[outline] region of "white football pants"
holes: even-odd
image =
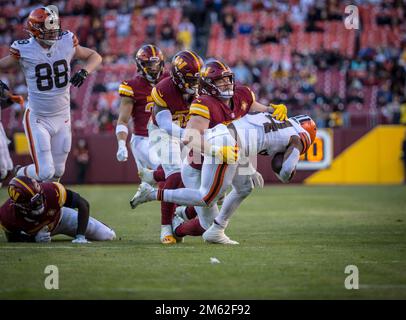
[[[9,171],[13,169],[13,163],[11,158],[10,155],[8,147],[8,139],[5,133],[2,123],[0,121],[0,181],[6,177],[8,172]]]

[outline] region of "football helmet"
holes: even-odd
[[[32,217],[37,217],[41,215],[44,211],[45,207],[45,202],[43,190],[40,184],[35,180],[31,178],[24,176],[17,176],[12,179],[9,183],[8,188],[8,193],[13,205],[17,208],[19,212],[25,215]]]
[[[160,77],[164,69],[164,57],[162,51],[158,47],[154,45],[149,44],[147,45],[143,45],[136,53],[134,58],[136,63],[138,72],[150,82],[155,83]]]
[[[291,119],[302,126],[301,127],[307,131],[310,137],[311,141],[310,145],[308,147],[313,143],[316,137],[317,131],[317,127],[315,123],[310,116],[306,115],[298,115],[291,118],[289,119]]]
[[[182,92],[193,95],[197,94],[199,81],[199,75],[203,62],[202,58],[194,52],[188,50],[184,50],[179,52],[173,57],[171,65],[171,77],[174,82],[179,88]]]
[[[26,29],[30,35],[39,41],[49,46],[51,46],[58,40],[62,38],[62,33],[58,11],[55,6],[48,6],[46,7],[41,7],[33,10],[29,15],[26,24]]]
[[[234,74],[230,68],[230,67],[218,60],[212,60],[206,63],[202,69],[200,75],[200,93],[225,99],[229,99],[233,97],[235,84],[234,81]],[[223,80],[222,83],[218,84],[219,80]]]

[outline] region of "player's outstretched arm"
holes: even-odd
[[[66,200],[64,206],[70,208],[74,209],[78,209],[78,225],[76,234],[76,238],[71,242],[75,243],[88,243],[85,237],[85,235],[89,219],[90,206],[87,200],[82,197],[77,193],[71,190],[67,189],[67,195]]]
[[[287,107],[283,104],[272,104],[269,106],[264,105],[256,101],[254,101],[251,106],[250,108],[250,112],[272,112],[272,116],[277,120],[279,121],[283,121],[287,120]]]
[[[94,71],[102,62],[102,58],[96,51],[89,48],[78,45],[75,50],[74,58],[79,59],[85,61],[83,68],[73,75],[70,81],[74,86],[79,87],[83,84],[84,81],[90,73]]]
[[[179,126],[172,121],[172,115],[168,108],[162,107],[155,104],[153,108],[153,112],[157,123],[159,127],[160,128],[164,130],[170,135],[177,138],[181,138],[183,136],[184,130],[184,129]]]

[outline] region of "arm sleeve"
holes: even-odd
[[[300,157],[300,153],[298,149],[294,148],[289,156],[283,163],[281,170],[279,174],[279,178],[280,178],[282,182],[286,183],[290,181],[292,174],[294,171],[296,167]]]
[[[64,205],[66,207],[74,209],[77,209],[78,207],[81,196],[77,193],[71,190],[67,189],[66,192],[67,196],[66,197],[66,201]]]
[[[156,121],[159,127],[159,128],[163,129],[170,135],[177,138],[182,138],[184,131],[184,129],[172,122],[172,115],[169,110],[160,110],[155,116]]]
[[[207,106],[200,103],[194,102],[192,102],[192,103],[189,110],[189,114],[192,115],[198,115],[209,120],[210,120],[210,111],[208,107]]]

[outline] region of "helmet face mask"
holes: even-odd
[[[135,61],[139,72],[150,82],[156,82],[160,77],[163,71],[164,67],[164,60],[162,52],[159,48],[153,45],[143,45],[137,52],[135,56]]]
[[[8,189],[9,196],[11,201],[18,211],[20,213],[28,217],[28,218],[35,219],[42,215],[45,211],[45,199],[43,191],[41,186],[38,182],[33,179],[23,176],[12,178],[9,184]]]

